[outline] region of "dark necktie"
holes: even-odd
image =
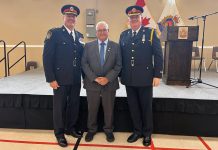
[[[70,35],[72,39],[74,43],[74,41],[75,41],[73,36],[73,32],[71,30]]]
[[[135,38],[137,33],[136,32],[135,30],[133,33],[133,38]]]
[[[100,44],[100,58],[101,66],[105,65],[104,64],[104,55],[105,51],[104,53],[105,50],[104,45],[105,47],[105,43],[103,42],[101,43]]]

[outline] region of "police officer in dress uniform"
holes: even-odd
[[[74,5],[66,5],[62,7],[61,11],[63,15],[63,19],[64,25],[58,28],[54,28],[48,31],[44,44],[43,58],[43,62],[46,80],[50,85],[53,89],[54,94],[53,99],[53,113],[54,133],[58,142],[61,147],[65,147],[68,145],[66,140],[64,134],[71,135],[76,138],[83,136],[74,128],[78,118],[80,98],[81,80],[81,58],[83,50],[83,45],[81,39],[84,37],[81,33],[75,30],[75,25],[77,17],[80,13],[80,11],[78,7]]]
[[[139,138],[143,137],[143,145],[148,147],[151,143],[151,137],[153,126],[152,109],[152,105],[153,87],[160,85],[160,78],[162,77],[163,61],[163,56],[160,41],[156,34],[155,29],[145,28],[142,24],[142,18],[143,8],[139,6],[129,6],[126,10],[131,28],[121,33],[119,42],[120,44],[122,56],[122,62],[123,66],[120,77],[121,77],[121,83],[126,86],[127,98],[130,112],[133,123],[134,129],[132,133],[127,140],[130,143],[137,141]]]

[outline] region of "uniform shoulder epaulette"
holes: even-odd
[[[129,34],[131,30],[132,29],[128,29],[124,31],[120,34],[122,35]]]
[[[128,33],[132,31],[132,29],[127,29],[126,32]]]
[[[83,34],[78,31],[75,32],[79,35],[80,38],[84,38]]]
[[[61,28],[54,27],[54,28],[49,29],[49,31],[53,32]]]
[[[148,27],[147,28],[147,29],[152,30],[154,28]]]

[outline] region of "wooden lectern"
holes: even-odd
[[[163,80],[167,85],[186,85],[186,86],[190,85],[190,77],[191,69],[192,53],[193,41],[198,41],[199,26],[174,26],[170,27],[166,27],[164,31],[162,33],[160,38],[162,42],[165,42],[164,59],[164,63]]]

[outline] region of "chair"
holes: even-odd
[[[30,70],[38,68],[37,67],[37,62],[33,61],[29,61],[28,63],[27,61],[26,71]]]
[[[192,54],[192,60],[196,61],[197,60],[201,61],[200,52],[198,47],[194,47],[192,48],[192,52],[193,56]],[[202,59],[202,64],[203,62],[205,73],[207,69],[206,66],[205,60],[206,62],[206,60],[203,56]],[[198,71],[200,68],[200,63],[199,66]]]
[[[213,62],[215,61],[216,67],[216,71],[218,74],[218,47],[213,47],[212,54],[212,60],[208,68],[208,70],[209,70]]]

